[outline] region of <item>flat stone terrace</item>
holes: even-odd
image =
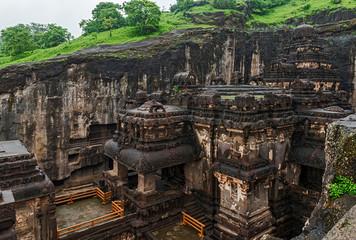
[[[157,238],[161,240],[201,240],[201,239],[198,235],[198,231],[193,228],[192,227],[187,225],[186,226],[182,226],[180,225],[181,221],[175,225],[172,225],[151,233]]]
[[[62,229],[68,227],[88,221],[93,219],[99,217],[110,214],[111,208],[111,203],[105,204],[107,205],[102,205],[102,200],[99,198],[89,198],[76,201],[72,204],[68,205],[68,204],[57,205],[56,212],[57,223],[58,229]]]

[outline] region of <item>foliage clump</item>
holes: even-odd
[[[218,9],[235,9],[236,7],[236,0],[212,0],[211,2],[212,6]]]
[[[157,31],[159,27],[161,12],[158,6],[153,2],[146,0],[132,0],[129,2],[124,4],[124,10],[127,15],[126,22],[129,24],[127,25],[136,27],[140,35],[148,34]]]
[[[83,31],[85,36],[95,32],[99,32],[110,31],[110,35],[113,29],[118,29],[126,24],[125,20],[120,11],[123,8],[118,4],[110,2],[102,2],[98,4],[92,11],[92,19],[86,20],[82,20],[79,24]]]
[[[335,183],[329,184],[329,188],[330,196],[332,199],[340,198],[339,197],[344,194],[356,195],[356,185],[352,177],[348,178],[340,176],[337,176],[335,179]]]
[[[40,48],[48,48],[57,46],[60,44],[70,40],[74,37],[64,28],[55,24],[47,24],[49,25],[34,23],[29,24],[31,25],[18,24],[18,25],[1,30],[1,51],[6,55],[14,57],[24,54],[25,52],[34,50]]]
[[[249,9],[251,9],[252,13],[254,13],[260,15],[264,15],[268,13],[271,9],[275,7],[284,5],[291,1],[292,0],[249,0],[247,3]]]
[[[180,11],[184,11],[189,9],[194,6],[194,1],[192,0],[177,0],[177,3],[175,5],[171,6],[171,11],[175,11],[179,12]]]
[[[18,26],[14,26],[1,31],[2,45],[2,49],[4,53],[9,55],[12,56],[18,55],[23,53],[26,51],[30,51],[35,49],[36,45],[33,38],[30,33],[29,29]]]

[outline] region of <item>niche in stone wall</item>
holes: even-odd
[[[233,182],[231,182],[230,195],[232,200],[238,200],[238,194],[239,196],[238,188],[238,184]]]
[[[136,171],[130,170],[128,172],[128,185],[130,189],[137,189],[138,185],[138,173]]]
[[[319,169],[307,166],[302,165],[301,167],[301,171],[299,181],[299,186],[304,187],[304,188],[316,191],[321,192],[322,184],[322,178],[324,171],[321,169]]]
[[[71,164],[75,164],[79,162],[79,153],[75,153],[77,154],[69,154],[68,157],[68,163]]]
[[[100,145],[104,143],[108,140],[112,138],[116,129],[116,124],[97,124],[93,125],[90,125],[89,128],[89,137],[88,135],[89,146]]]

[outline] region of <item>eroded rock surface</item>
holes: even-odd
[[[356,235],[356,206],[354,206],[341,218],[327,234],[323,239],[324,240],[346,240],[353,239]]]
[[[340,198],[333,200],[329,197],[329,189],[328,184],[332,183],[335,176],[351,177],[355,178],[356,175],[354,161],[356,155],[355,151],[356,147],[356,115],[352,115],[329,125],[326,140],[326,167],[323,179],[321,197],[317,206],[314,210],[311,216],[303,230],[303,234],[294,239],[296,240],[303,239],[320,239],[325,236],[328,231],[342,218],[344,214],[352,208],[356,203],[356,197],[354,196],[344,195]]]

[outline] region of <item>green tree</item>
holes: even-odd
[[[279,6],[285,5],[287,3],[291,1],[292,0],[249,0],[246,2],[248,8],[251,12],[259,15],[263,15],[269,12],[271,9],[272,8]]]
[[[67,41],[68,40],[69,41],[73,38],[71,34],[69,33],[67,29],[60,26],[58,26],[54,24],[48,24],[47,28],[48,30],[42,34],[42,37],[40,41],[41,45],[45,48],[55,47],[56,46]]]
[[[102,2],[97,5],[92,12],[92,19],[86,20],[82,20],[79,24],[82,29],[83,29],[84,35],[89,35],[90,33],[108,31],[108,23],[110,23],[110,30],[119,28],[125,25],[125,20],[121,13],[120,14],[121,7],[119,4],[115,4],[111,2]]]
[[[194,5],[194,1],[192,0],[177,0],[176,8],[177,12],[182,11],[184,11],[189,9]]]
[[[128,25],[137,27],[139,34],[143,35],[151,33],[158,30],[161,14],[159,7],[154,3],[150,1],[146,0],[133,0],[124,4],[124,9],[127,16],[126,21]]]
[[[115,21],[115,19],[111,17],[107,18],[105,18],[102,24],[103,24],[104,29],[109,30],[110,32],[110,37],[112,37],[112,31]]]
[[[7,54],[11,56],[14,56],[19,55],[27,51],[35,50],[38,46],[35,42],[33,37],[30,32],[29,28],[21,26],[17,25],[19,26],[10,27],[5,29],[1,31],[1,36],[3,44],[3,51]]]
[[[6,56],[5,55],[3,48],[3,45],[1,37],[1,34],[0,37],[0,57]]]
[[[247,3],[249,9],[251,9],[252,13],[259,14],[257,15],[262,15],[266,14],[269,10],[269,1],[267,0],[249,0]]]
[[[41,40],[43,35],[47,30],[48,32],[48,25],[44,24],[35,23],[31,23],[26,25],[20,24],[21,26],[29,28],[30,31],[32,36],[33,36],[34,40],[37,45],[41,46]]]
[[[82,34],[85,35],[85,36],[90,34],[91,33],[96,32],[98,31],[98,27],[96,22],[90,19],[88,20],[84,20],[84,19],[79,23],[80,29],[81,27],[84,33]]]

